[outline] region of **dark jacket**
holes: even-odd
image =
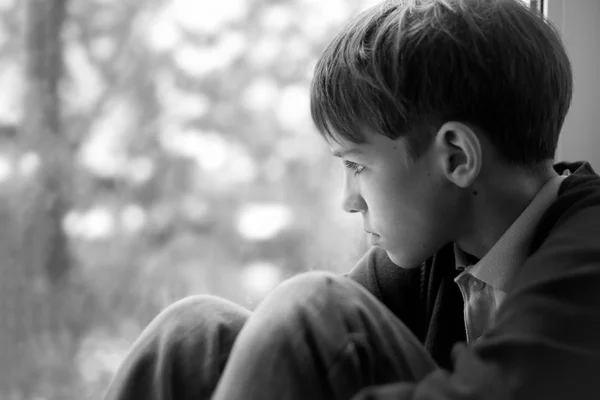
[[[512,281],[507,295],[497,314],[494,327],[475,343],[462,349],[483,365],[494,370],[497,381],[506,386],[511,398],[559,398],[563,395],[588,395],[592,392],[600,399],[600,179],[588,163],[558,163],[555,168],[559,174],[568,168],[572,173],[562,183],[556,200],[545,213],[536,228],[527,259]],[[479,399],[476,388],[456,389],[450,382],[465,381],[476,372],[461,364],[458,353],[451,355],[454,344],[465,341],[462,295],[453,279],[457,275],[452,244],[448,244],[419,268],[404,270],[393,264],[383,250],[375,248],[368,252],[350,272],[349,276],[363,285],[405,323],[422,342],[440,366],[454,373],[446,378],[434,378],[428,382],[427,398],[470,398],[456,394],[469,389]],[[417,385],[409,389],[405,388],[398,393],[414,393],[400,398],[415,398],[420,390]],[[438,397],[431,394],[443,387]]]

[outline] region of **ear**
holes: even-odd
[[[462,188],[466,188],[473,184],[480,172],[483,160],[483,154],[481,141],[473,129],[467,125],[459,122],[451,121],[442,125],[438,131],[434,140],[438,159],[438,165],[442,168],[442,172],[449,181]]]

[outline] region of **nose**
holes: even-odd
[[[351,213],[362,212],[362,213],[366,212],[367,208],[367,204],[362,196],[358,187],[358,183],[350,178],[344,179],[344,184],[342,194],[342,207],[344,211]]]

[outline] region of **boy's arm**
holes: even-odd
[[[453,351],[454,372],[437,370],[418,383],[401,382],[386,386],[369,388],[357,395],[355,400],[374,399],[427,399],[431,400],[454,399],[564,399],[597,398],[600,394],[600,198],[589,197],[565,212],[541,247],[529,258],[513,281],[513,288],[498,311],[495,326],[471,346],[457,345]]]

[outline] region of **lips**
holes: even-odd
[[[370,233],[370,236],[369,236],[371,244],[374,246],[379,246],[381,239],[379,235],[372,233]]]
[[[364,230],[369,236],[369,240],[371,244],[372,245],[377,247],[381,240],[381,237],[377,234],[367,229],[364,229]]]

